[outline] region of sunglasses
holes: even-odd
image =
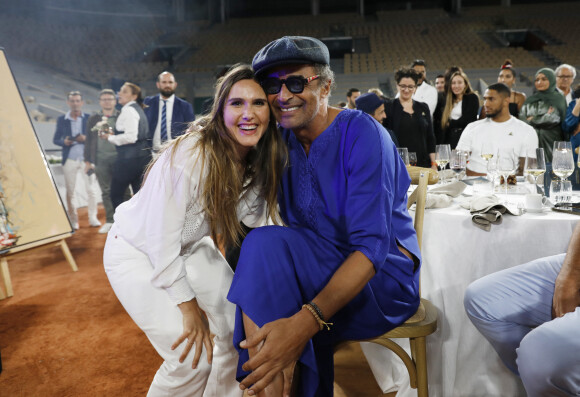
[[[263,81],[262,81],[261,85],[266,93],[268,95],[272,95],[277,94],[282,90],[282,85],[286,85],[287,88],[291,93],[298,94],[303,92],[305,86],[310,82],[319,78],[319,75],[316,75],[306,78],[298,76],[291,76],[286,79],[269,78]]]

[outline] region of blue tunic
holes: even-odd
[[[312,142],[308,156],[292,132],[284,130],[282,134],[289,150],[289,166],[282,180],[279,197],[280,210],[287,227],[269,226],[254,230],[245,238],[228,299],[238,305],[234,338],[236,349],[245,337],[242,320],[243,311],[259,326],[283,317],[290,317],[321,291],[350,253],[360,251],[374,264],[376,274],[358,296],[327,321],[335,323],[330,331],[321,331],[308,343],[300,359],[301,369],[300,396],[331,396],[333,387],[333,346],[341,340],[370,338],[381,334],[401,324],[415,312],[419,304],[418,283],[418,266],[399,251],[397,243],[412,253],[419,263],[420,253],[412,221],[406,208],[406,193],[411,180],[386,130],[368,115],[358,111],[342,110],[325,131]],[[238,378],[248,375],[240,367],[249,358],[246,350],[238,349],[240,355]]]

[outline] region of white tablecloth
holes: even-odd
[[[488,233],[474,226],[468,211],[454,204],[447,208],[426,210],[423,237],[423,264],[421,275],[422,296],[428,299],[439,309],[438,329],[435,334],[427,337],[429,392],[431,397],[474,396],[496,397],[525,396],[520,380],[506,369],[491,346],[469,321],[463,306],[464,291],[471,282],[485,275],[530,261],[537,258],[565,252],[574,227],[580,217],[546,210],[542,213],[526,213],[521,216],[504,215],[501,224],[492,226]],[[385,390],[399,389],[397,397],[416,396],[416,391],[399,382],[407,379],[406,370],[394,356],[381,352],[371,352],[367,344],[363,349],[379,382]],[[523,196],[511,195],[510,201],[523,200]]]

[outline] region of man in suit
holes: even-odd
[[[65,180],[67,211],[72,225],[75,230],[79,228],[77,211],[75,205],[75,191],[77,176],[80,173],[84,181],[87,196],[89,223],[91,227],[97,227],[101,225],[97,217],[97,182],[94,173],[85,173],[84,154],[84,143],[86,139],[85,131],[89,115],[82,112],[83,100],[81,93],[78,91],[71,91],[67,97],[67,104],[70,110],[65,115],[61,116],[57,119],[57,125],[53,140],[54,144],[62,147],[62,157],[63,171]]]
[[[190,122],[194,121],[195,118],[192,105],[186,101],[181,99],[174,94],[177,87],[177,83],[173,74],[169,72],[165,71],[158,76],[156,85],[159,91],[159,94],[145,98],[144,103],[146,106],[144,110],[149,123],[149,138],[152,142],[153,151],[158,151],[163,142],[176,138],[185,133]]]

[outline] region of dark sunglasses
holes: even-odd
[[[277,94],[282,90],[282,85],[286,85],[287,88],[291,93],[298,94],[303,92],[305,86],[310,82],[319,78],[319,75],[315,75],[307,78],[296,76],[291,76],[286,79],[269,78],[261,82],[261,86],[262,86],[267,95],[272,95]]]

